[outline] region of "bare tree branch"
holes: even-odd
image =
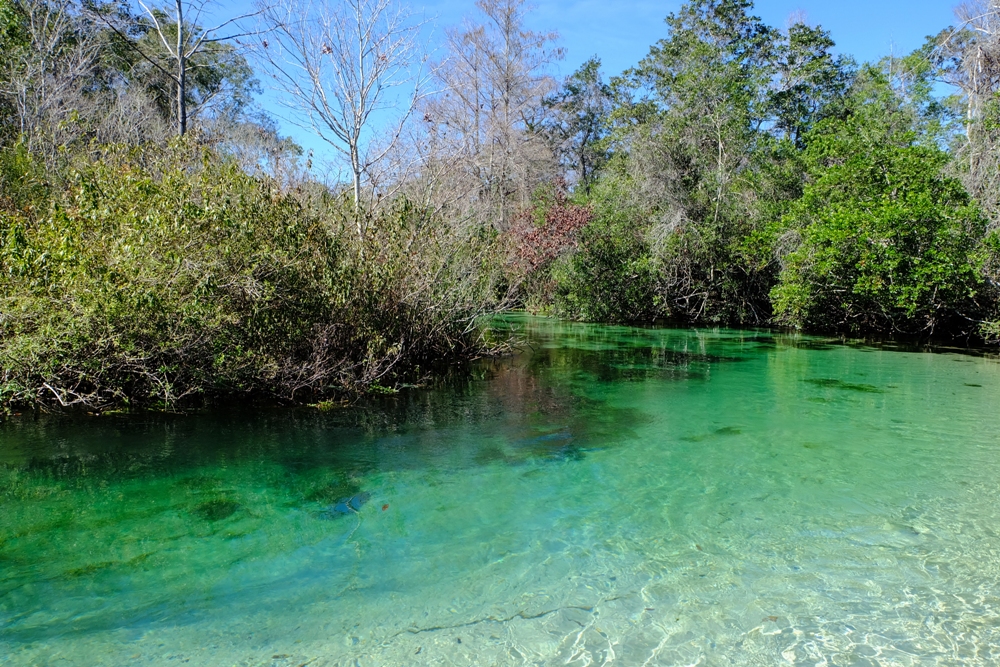
[[[332,7],[303,0],[284,0],[281,4],[263,11],[263,20],[274,36],[274,44],[262,43],[259,53],[274,84],[285,96],[282,102],[290,111],[296,123],[309,128],[339,153],[350,165],[358,234],[363,239],[365,235],[364,217],[361,213],[363,187],[368,186],[372,198],[378,195],[371,187],[370,173],[389,153],[397,142],[404,123],[424,95],[427,76],[424,57],[418,46],[419,31],[423,24],[391,0],[346,0]],[[387,116],[386,123],[394,129],[381,145],[373,141],[373,122]]]
[[[160,8],[146,4],[143,0],[136,0],[152,23],[152,27],[164,48],[167,55],[175,64],[175,72],[169,76],[176,85],[177,135],[182,136],[186,133],[189,115],[187,107],[188,85],[187,76],[192,67],[191,61],[210,44],[235,40],[241,37],[261,34],[261,30],[246,30],[230,35],[221,36],[216,33],[224,28],[259,16],[268,10],[270,6],[262,4],[257,10],[239,15],[210,28],[200,28],[199,22],[210,0],[198,2],[174,0],[172,6]],[[172,21],[169,25],[162,18],[168,15]],[[193,15],[193,21],[185,18],[185,14]],[[142,54],[145,59],[150,60],[147,54]]]

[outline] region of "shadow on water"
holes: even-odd
[[[306,502],[331,502],[360,491],[357,480],[370,472],[400,469],[468,467],[504,461],[514,464],[532,459],[577,460],[590,448],[606,446],[629,436],[628,424],[640,424],[643,417],[628,408],[608,405],[593,383],[658,380],[673,381],[705,379],[714,365],[743,361],[736,347],[713,351],[707,343],[693,343],[687,333],[665,338],[662,330],[541,322],[528,332],[532,345],[519,355],[478,365],[471,375],[434,389],[412,389],[394,396],[369,398],[325,413],[311,408],[227,409],[185,416],[158,414],[22,418],[0,423],[0,468],[17,472],[22,485],[27,477],[66,489],[90,488],[94,481],[168,475],[193,492],[212,492],[217,481],[203,470],[234,462],[262,459],[281,465]],[[453,438],[459,431],[479,433],[482,437]],[[12,481],[0,481],[0,493],[10,493]],[[316,469],[325,470],[323,480],[312,480]]]

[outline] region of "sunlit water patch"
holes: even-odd
[[[210,415],[14,420],[0,427],[0,665],[601,665],[1000,665],[1000,369],[991,358],[892,351],[758,332],[633,329],[514,318],[532,346],[517,358],[477,369],[473,380],[322,413],[311,409],[214,413]]]

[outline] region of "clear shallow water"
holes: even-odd
[[[993,360],[955,354],[922,354],[824,344],[822,340],[751,332],[632,329],[513,318],[531,340],[532,352],[480,370],[477,378],[446,389],[410,392],[375,404],[331,411],[280,410],[179,417],[120,417],[12,422],[0,425],[0,664],[21,665],[647,665],[1000,665],[1000,366]],[[371,493],[359,512],[329,513],[339,499]]]

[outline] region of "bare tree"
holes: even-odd
[[[981,116],[985,106],[1000,89],[1000,0],[970,0],[957,6],[955,12],[958,23],[957,27],[946,31],[942,35],[939,46],[952,59],[945,71],[948,82],[960,89],[966,98],[967,131],[971,138],[971,128],[976,118]]]
[[[547,70],[564,53],[551,45],[558,35],[531,31],[523,23],[528,8],[523,0],[479,0],[475,3],[482,16],[482,22],[447,31],[447,56],[435,73],[444,91],[426,102],[423,111],[428,137],[425,142],[424,176],[438,175],[437,182],[450,184],[449,198],[471,205],[481,223],[504,227],[516,210],[526,205],[535,186],[555,175],[556,160],[552,148],[541,131],[543,116],[549,111],[543,101],[558,86]]]
[[[955,8],[958,25],[941,33],[938,39],[937,60],[946,81],[960,90],[965,106],[965,140],[960,152],[963,179],[968,189],[978,200],[996,225],[1000,224],[1000,134],[997,130],[1000,110],[997,104],[997,95],[1000,91],[1000,0],[968,0]]]
[[[403,125],[424,92],[424,58],[417,41],[421,23],[392,0],[343,0],[333,5],[312,3],[308,0],[286,0],[264,13],[265,21],[273,36],[272,42],[261,42],[266,67],[276,85],[286,96],[282,101],[292,112],[294,121],[311,129],[345,158],[350,167],[359,238],[364,238],[365,230],[361,210],[363,186],[373,170],[396,146]],[[388,130],[380,140],[371,126],[376,122],[384,122]]]
[[[238,28],[240,22],[259,15],[267,9],[264,5],[255,11],[236,16],[212,27],[202,28],[200,24],[211,0],[196,0],[187,2],[179,0],[161,7],[146,4],[143,0],[138,0],[163,48],[173,64],[173,72],[160,68],[150,53],[142,56],[157,66],[176,86],[176,109],[177,135],[182,136],[187,132],[188,116],[187,102],[188,92],[188,79],[194,58],[219,42],[230,42],[251,34],[259,34],[258,30],[242,30]],[[231,27],[236,31],[225,35],[221,33]]]
[[[165,142],[171,134],[171,128],[168,121],[161,114],[154,101],[141,89],[124,85],[94,100],[93,108],[88,111],[93,120],[93,136],[100,144],[120,144],[139,145],[146,142],[161,143]]]
[[[78,8],[74,0],[55,0],[51,2],[29,0],[15,4],[21,15],[26,34],[25,43],[6,53],[0,59],[0,93],[12,101],[20,132],[32,146],[40,129],[55,127],[75,111],[88,77],[97,58],[100,42],[89,32],[80,29]]]

